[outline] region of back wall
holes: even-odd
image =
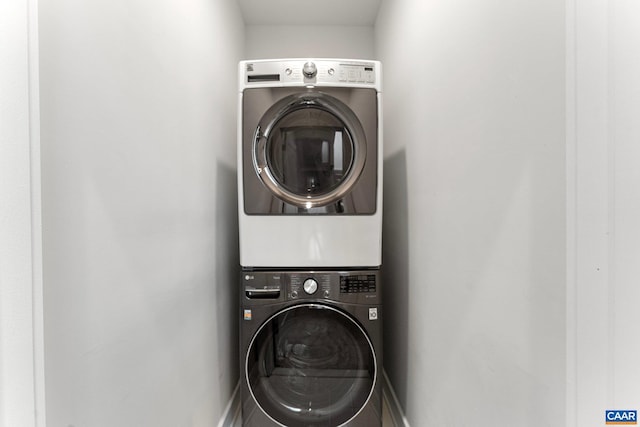
[[[349,58],[354,59],[373,59],[374,53],[374,35],[373,26],[321,25],[246,25],[245,59],[253,59],[307,57]]]

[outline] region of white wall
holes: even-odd
[[[6,0],[0,3],[0,307],[0,427],[32,427],[44,425],[44,373],[42,323],[42,297],[40,213],[39,122],[37,35],[37,3],[29,0]]]
[[[215,426],[237,380],[236,268],[237,260],[235,169],[236,71],[243,47],[244,25],[235,1],[177,0],[92,1],[56,0],[40,4],[41,81],[46,383],[48,426]]]
[[[247,59],[284,58],[301,57],[314,57],[369,59],[374,57],[374,35],[373,26],[319,25],[302,25],[298,26],[286,25],[247,25],[246,30],[245,54]]]
[[[384,65],[385,187],[384,267],[385,271],[385,367],[412,426],[511,425],[526,426],[561,425],[565,416],[565,203],[564,3],[552,0],[503,2],[491,0],[443,1],[397,0],[383,1],[375,29],[377,56]]]
[[[640,274],[640,199],[638,195],[640,154],[638,117],[640,113],[640,51],[637,44],[640,39],[640,4],[628,0],[580,2],[576,0],[568,0],[567,77],[567,166],[568,173],[567,198],[568,237],[567,246],[568,271],[567,384],[567,426],[598,426],[604,424],[604,414],[607,409],[637,409],[640,401],[640,345],[638,341],[640,320],[638,278]]]
[[[610,294],[613,298],[608,316],[612,323],[611,336],[612,343],[610,347],[613,366],[611,398],[607,403],[615,408],[640,408],[640,341],[634,338],[640,336],[640,285],[640,121],[640,45],[640,2],[627,0],[623,1],[607,1],[610,12],[608,24],[610,32],[609,49],[611,53],[609,64],[609,104],[610,122],[608,147],[611,161],[609,180],[610,187],[609,212],[612,231],[609,252],[613,262],[610,268]]]

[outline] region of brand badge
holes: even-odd
[[[637,425],[637,410],[605,410],[605,421],[607,425]]]

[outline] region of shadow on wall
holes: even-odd
[[[383,330],[384,350],[384,366],[401,405],[406,411],[407,395],[408,339],[409,261],[407,165],[405,149],[404,149],[387,158],[384,162],[384,172],[383,257],[384,305],[385,314]]]
[[[222,361],[230,357],[229,364],[219,363],[218,379],[222,380],[225,376],[229,383],[225,381],[221,384],[228,384],[230,388],[222,391],[220,396],[222,409],[225,406],[239,376],[238,326],[237,315],[238,310],[237,289],[239,266],[238,223],[237,204],[237,174],[236,170],[221,162],[217,162],[217,169],[215,193],[217,197],[217,210],[215,231],[216,235],[215,262],[216,319],[218,340],[217,344],[218,360]],[[231,371],[226,370],[230,365]]]

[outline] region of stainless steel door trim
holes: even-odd
[[[367,147],[365,134],[361,124],[357,117],[350,108],[334,97],[323,93],[305,93],[287,96],[270,108],[264,115],[257,126],[253,137],[252,158],[254,170],[262,182],[272,193],[285,202],[298,207],[306,209],[325,206],[338,201],[348,193],[359,178],[364,168],[367,154]],[[353,144],[353,161],[345,177],[335,189],[319,195],[305,195],[297,194],[288,190],[279,182],[272,172],[269,163],[267,153],[271,133],[280,120],[289,114],[304,108],[313,108],[324,111],[334,116],[343,123]]]

